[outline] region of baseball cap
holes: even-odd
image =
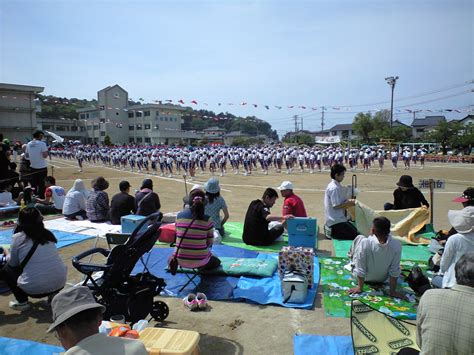
[[[279,187],[276,189],[281,190],[293,190],[293,184],[289,181],[283,181]]]
[[[470,201],[474,201],[474,189],[473,187],[469,187],[471,188],[468,188],[458,197],[452,200],[454,202],[458,202],[462,203]]]
[[[53,331],[59,325],[78,313],[89,309],[98,308],[100,309],[102,313],[106,310],[105,306],[97,303],[88,287],[82,286],[78,286],[67,289],[57,294],[53,299],[51,304],[53,316],[53,322],[47,330],[48,333]]]

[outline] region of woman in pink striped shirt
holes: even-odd
[[[189,200],[189,207],[178,213],[176,220],[176,249],[173,255],[177,255],[179,265],[186,268],[212,269],[218,267],[221,263],[219,259],[213,255],[210,250],[212,246],[214,229],[213,224],[209,216],[205,215],[204,211],[205,195],[202,190],[194,190],[190,193]]]

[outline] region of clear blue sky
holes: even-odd
[[[281,134],[293,128],[291,115],[303,113],[305,129],[320,129],[320,111],[286,108],[290,105],[319,106],[353,105],[389,101],[390,89],[383,78],[392,75],[400,76],[395,92],[395,98],[401,98],[445,87],[474,79],[473,30],[474,19],[473,0],[330,1],[41,1],[18,1],[0,0],[0,82],[45,86],[45,94],[92,99],[101,88],[117,83],[127,90],[133,99],[143,98],[148,102],[167,99],[206,102],[209,106],[200,105],[195,107],[229,112],[240,115],[255,115],[270,122]],[[438,109],[463,107],[474,103],[472,93],[433,102],[415,105],[420,102],[452,95],[474,87],[470,85],[395,103],[395,106],[414,104],[406,108]],[[326,129],[337,123],[352,123],[353,111],[389,108],[389,103],[347,109],[341,113],[330,109],[326,116]],[[403,114],[395,116],[410,124],[412,114]],[[279,105],[285,108],[266,110],[261,105]],[[447,116],[451,118],[464,117],[463,113]],[[249,102],[247,106],[238,106],[241,101]]]

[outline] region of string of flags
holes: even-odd
[[[216,106],[238,106],[258,108],[260,107],[269,110],[273,109],[278,110],[286,109],[287,110],[299,110],[322,111],[329,113],[332,111],[335,112],[350,112],[353,108],[346,106],[317,106],[295,105],[264,105],[243,101],[238,103],[234,103],[230,102],[226,103],[218,102]],[[416,113],[420,112],[433,113],[454,112],[459,113],[468,112],[474,112],[474,105],[470,105],[470,106],[458,108],[432,109],[400,109],[394,108],[394,111],[398,113]],[[186,101],[191,107],[196,106],[209,106],[209,103],[205,102],[201,102],[194,99],[187,101],[183,99],[175,100],[168,99],[164,100],[153,100],[153,103],[163,105],[186,105]],[[68,100],[51,100],[47,98],[39,99],[38,97],[35,102],[69,105],[69,104],[73,105],[76,104]],[[97,108],[100,110],[114,110],[118,111],[122,110],[126,112],[130,109],[110,106],[102,106],[91,105],[91,108]],[[23,97],[6,95],[2,95],[1,98],[4,99],[10,98],[16,100],[22,100],[29,101],[30,97]],[[356,110],[360,112],[368,112],[373,113],[382,111],[384,109],[376,108],[377,109],[361,110]],[[137,100],[143,104],[144,100],[142,97]],[[173,114],[169,111],[164,111],[163,114]],[[143,113],[143,111],[134,109],[132,111]],[[135,101],[129,97],[129,101],[133,102]],[[205,117],[201,115],[195,115],[198,116]]]

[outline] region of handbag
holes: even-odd
[[[176,275],[178,267],[178,261],[177,256],[182,243],[184,237],[193,223],[194,223],[195,219],[192,219],[191,223],[188,225],[185,231],[181,237],[180,243],[179,243],[176,251],[174,255],[170,260],[168,265],[168,269],[172,276]]]
[[[415,292],[417,296],[421,296],[429,289],[431,289],[431,285],[429,280],[423,273],[419,266],[414,266],[409,272],[409,274],[404,277],[410,288]],[[408,271],[407,269],[402,271]]]

